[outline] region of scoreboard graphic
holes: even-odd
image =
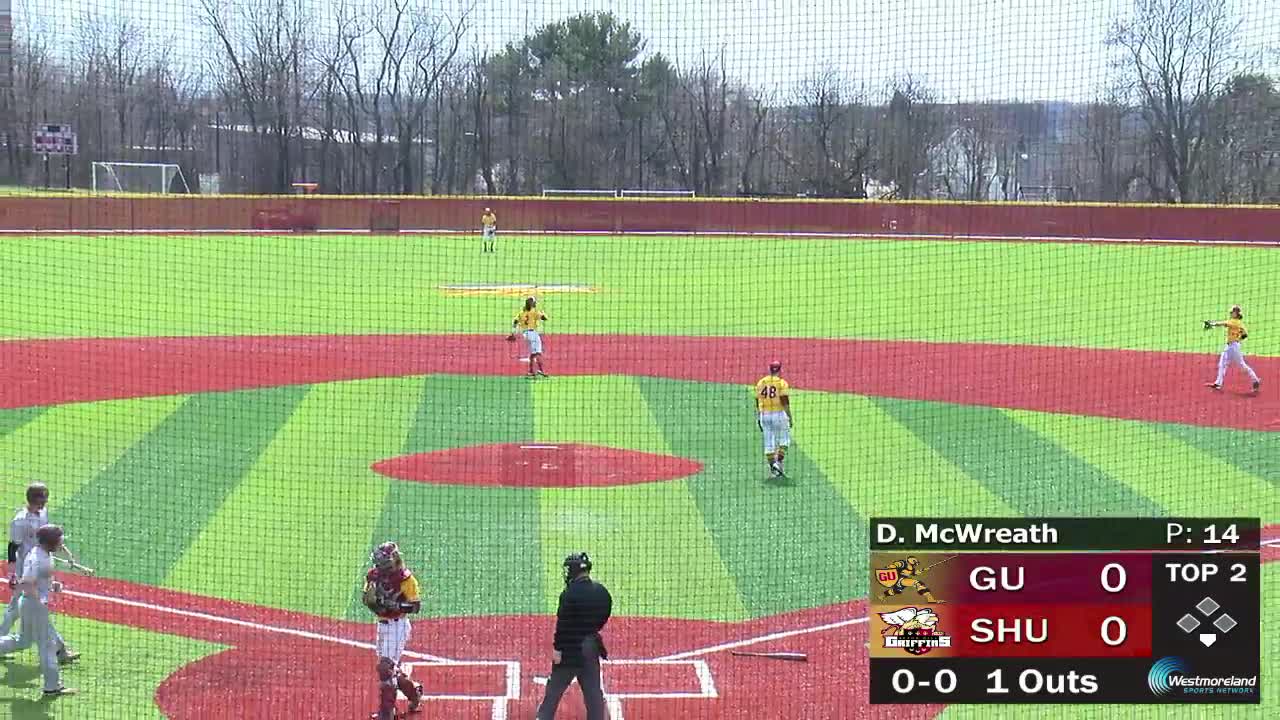
[[[891,519],[871,521],[869,645],[872,703],[1260,703],[1260,519],[997,518]]]

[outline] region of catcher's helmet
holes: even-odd
[[[580,574],[588,572],[592,569],[592,562],[589,556],[586,552],[577,552],[567,556],[564,561],[563,565],[565,569],[565,581],[568,583]]]
[[[772,373],[777,373],[781,371],[782,367],[782,363],[778,360],[774,360],[769,363],[769,371]]]
[[[36,538],[38,543],[47,550],[51,551],[55,550],[61,546],[63,542],[64,532],[60,526],[54,525],[46,525],[39,528],[36,533]]]
[[[387,571],[399,568],[403,563],[397,543],[392,542],[385,542],[378,546],[372,553],[371,558],[373,565],[380,570]]]

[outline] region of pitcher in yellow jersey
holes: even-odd
[[[763,433],[765,457],[772,477],[785,478],[784,464],[785,456],[790,443],[790,430],[794,423],[789,398],[789,384],[780,375],[782,366],[780,362],[775,361],[769,364],[769,374],[758,380],[754,387],[753,395],[758,415],[758,426]]]
[[[537,300],[533,297],[528,297],[525,302],[523,309],[512,321],[512,332],[508,339],[513,341],[517,333],[522,334],[528,345],[530,355],[528,373],[529,377],[546,377],[542,363],[542,341],[539,331],[540,323],[549,318],[537,308]]]
[[[1211,389],[1217,391],[1221,390],[1228,367],[1233,364],[1240,366],[1250,379],[1254,394],[1260,390],[1260,380],[1256,373],[1245,361],[1240,345],[1249,336],[1243,322],[1243,315],[1240,305],[1234,305],[1230,308],[1228,320],[1219,321],[1205,321],[1205,330],[1215,327],[1226,327],[1226,345],[1219,358],[1217,375],[1215,381],[1206,385]]]

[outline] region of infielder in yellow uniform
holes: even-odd
[[[1220,321],[1203,321],[1206,330],[1216,327],[1226,327],[1226,345],[1219,358],[1217,375],[1214,382],[1205,384],[1212,390],[1221,390],[1228,367],[1232,364],[1240,366],[1251,380],[1253,392],[1257,393],[1260,389],[1260,380],[1256,373],[1246,362],[1239,344],[1249,337],[1243,322],[1241,305],[1234,305],[1230,308],[1228,319]]]
[[[784,463],[785,455],[790,443],[790,431],[794,423],[789,398],[789,384],[780,375],[782,366],[780,362],[775,361],[769,364],[769,374],[758,380],[754,387],[753,392],[758,418],[758,426],[763,433],[765,457],[772,477],[785,478]]]
[[[507,337],[507,341],[515,341],[517,332],[522,334],[528,345],[530,355],[528,377],[546,377],[542,363],[542,339],[539,331],[540,323],[549,319],[537,306],[537,300],[533,297],[528,297],[525,302],[523,309],[513,320],[511,334]]]

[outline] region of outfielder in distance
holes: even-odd
[[[528,344],[529,355],[529,365],[528,374],[529,378],[540,377],[546,377],[542,362],[542,339],[539,331],[540,323],[549,319],[538,307],[536,298],[528,297],[525,302],[523,308],[512,321],[512,331],[507,337],[507,341],[515,342],[517,332],[521,333]]]
[[[1205,384],[1211,389],[1217,391],[1221,390],[1228,367],[1233,364],[1240,366],[1250,379],[1253,393],[1260,391],[1260,380],[1256,373],[1246,362],[1239,344],[1249,337],[1243,322],[1241,305],[1234,305],[1230,308],[1228,319],[1220,321],[1204,320],[1204,329],[1208,330],[1215,327],[1226,327],[1226,345],[1219,357],[1217,375],[1214,382]]]
[[[373,720],[395,720],[397,691],[403,692],[409,703],[408,709],[411,714],[420,710],[422,702],[422,685],[414,682],[400,669],[400,661],[411,632],[411,624],[406,615],[419,612],[421,604],[419,584],[413,574],[405,565],[395,542],[387,542],[378,546],[371,555],[373,566],[367,573],[362,598],[363,602],[377,617],[376,643],[379,702],[378,710],[372,714]]]
[[[769,364],[769,374],[758,380],[754,387],[753,395],[756,405],[758,426],[763,435],[765,457],[772,477],[785,478],[784,462],[786,453],[790,444],[790,431],[794,424],[789,398],[789,383],[779,376],[783,365],[778,360]]]
[[[23,576],[24,561],[37,545],[37,532],[42,527],[48,525],[48,511],[49,489],[44,483],[34,482],[28,485],[25,492],[26,506],[18,510],[10,524],[8,552],[9,571],[8,582],[12,592],[12,597],[0,623],[0,636],[8,636],[19,616],[21,596],[16,587]],[[56,629],[51,627],[51,632],[57,648],[56,655],[60,664],[67,664],[79,658],[79,653],[69,649]],[[88,570],[77,565],[71,551],[60,545],[68,557],[68,562],[73,569]]]
[[[482,231],[482,252],[496,252],[496,224],[497,220],[496,216],[491,209],[486,207],[481,217]]]

